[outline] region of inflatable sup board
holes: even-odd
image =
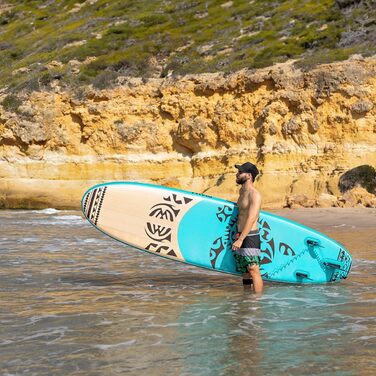
[[[236,270],[234,258],[231,248],[237,230],[236,225],[238,209],[236,204],[226,200],[186,191],[154,185],[131,182],[113,182],[94,186],[85,193],[82,200],[82,210],[89,222],[100,231],[119,241],[143,251],[174,260],[220,272],[241,275]],[[347,277],[351,267],[352,258],[343,246],[317,231],[278,216],[261,211],[258,223],[261,240],[261,274],[264,280],[291,283],[323,283],[337,281]]]

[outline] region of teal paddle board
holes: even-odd
[[[111,182],[94,186],[85,193],[82,200],[82,210],[89,222],[100,231],[121,242],[143,251],[177,261],[219,272],[241,275],[236,270],[234,258],[231,246],[234,241],[238,211],[237,205],[229,201],[205,195],[161,186],[132,182]],[[258,223],[261,240],[261,273],[264,280],[269,281],[292,283],[324,283],[338,281],[347,277],[352,263],[351,255],[341,244],[314,230],[281,217],[261,211]]]

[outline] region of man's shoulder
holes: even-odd
[[[253,187],[250,191],[249,189],[249,195],[253,197],[257,197],[261,198],[261,194],[257,189]]]
[[[261,194],[258,190],[254,189],[250,192],[250,196],[249,196],[252,203],[252,205],[262,206],[261,205],[262,199]]]

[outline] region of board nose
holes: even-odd
[[[84,195],[82,199],[81,206],[83,212],[86,217],[92,224],[96,225],[98,221],[99,215],[107,189],[107,185],[102,185],[100,186],[96,186],[88,190]]]

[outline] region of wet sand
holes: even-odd
[[[376,246],[372,239],[376,239],[376,209],[372,208],[313,208],[309,209],[291,209],[271,210],[268,212],[279,215],[317,230],[336,240],[345,246],[351,253],[355,252],[358,257],[376,260]]]
[[[265,210],[271,213],[285,217],[303,224],[310,227],[323,229],[328,228],[349,227],[372,228],[376,230],[376,208],[305,208],[303,209],[291,209],[269,210]]]

